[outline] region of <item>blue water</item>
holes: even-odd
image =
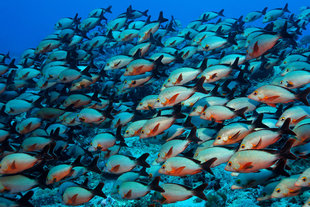
[[[149,9],[149,13],[156,19],[160,10],[164,11],[164,15],[170,18],[171,15],[180,20],[184,26],[189,22],[198,18],[200,14],[206,11],[218,11],[221,9],[225,9],[224,13],[226,17],[238,17],[246,14],[251,11],[260,10],[267,6],[271,8],[283,7],[287,1],[290,11],[298,14],[301,6],[309,5],[309,0],[289,0],[285,1],[279,0],[261,0],[257,1],[245,0],[218,0],[214,1],[208,0],[193,0],[189,1],[181,0],[116,0],[91,0],[89,1],[83,0],[8,0],[1,0],[0,9],[0,23],[1,27],[0,34],[0,53],[6,53],[8,50],[14,56],[19,56],[26,49],[36,47],[41,39],[53,32],[54,25],[61,17],[73,17],[77,12],[81,18],[86,18],[89,12],[95,8],[105,8],[112,4],[112,14],[106,14],[108,19],[115,18],[117,14],[124,12],[129,5],[132,4],[134,9],[143,10]],[[258,22],[262,21],[261,18]]]

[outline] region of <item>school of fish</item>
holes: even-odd
[[[291,173],[296,161],[303,160],[309,164],[310,146],[310,106],[307,97],[310,92],[310,50],[299,45],[298,41],[310,20],[310,7],[302,7],[299,14],[291,14],[287,4],[282,8],[265,8],[260,11],[254,11],[235,19],[224,16],[224,10],[204,12],[199,18],[182,27],[180,21],[172,17],[168,20],[161,11],[158,18],[150,17],[147,11],[134,10],[131,5],[114,19],[106,18],[112,12],[111,7],[94,9],[87,17],[62,18],[55,25],[55,32],[41,41],[36,48],[26,49],[17,63],[7,54],[0,54],[0,142],[1,146],[0,177],[0,206],[33,206],[33,195],[37,188],[49,190],[59,189],[62,204],[74,206],[85,204],[96,196],[106,199],[111,197],[123,200],[138,200],[150,193],[154,194],[150,207],[183,201],[195,196],[203,200],[207,200],[206,194],[210,186],[204,176],[217,176],[213,169],[225,164],[225,171],[235,177],[235,184],[231,186],[231,190],[243,189],[264,186],[262,195],[256,198],[259,202],[272,199],[297,196],[310,189],[310,165],[298,174]],[[181,182],[200,173],[200,179],[191,185]],[[107,179],[114,181],[113,188],[103,190]],[[147,150],[150,143],[159,147],[154,152]],[[99,180],[91,180],[94,174],[100,176]],[[310,206],[310,198],[303,206]],[[136,155],[136,147],[141,151]]]

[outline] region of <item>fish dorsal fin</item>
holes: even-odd
[[[132,190],[129,190],[124,196],[124,198],[128,198],[127,199],[131,198],[132,194]]]
[[[172,155],[173,151],[173,145],[165,155],[166,158],[168,158]]]
[[[256,41],[254,46],[253,51],[255,53],[259,51],[258,41]]]
[[[113,172],[117,172],[119,170],[120,166],[121,165],[116,165],[112,167],[110,171]]]
[[[156,132],[158,131],[160,123],[159,123],[152,129],[151,134],[157,133]]]
[[[182,73],[181,73],[175,83],[176,84],[182,83],[180,82],[183,80],[183,76]]]

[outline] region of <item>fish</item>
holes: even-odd
[[[272,194],[271,193],[271,198],[276,198],[289,197],[297,195],[301,192],[301,187],[296,186],[294,185],[298,176],[294,175],[288,178],[285,178],[280,181],[275,188]]]
[[[308,168],[303,172],[301,173],[295,183],[295,186],[300,187],[309,187],[310,185],[309,179],[309,175],[310,169]]]
[[[161,194],[163,198],[160,202],[162,204],[177,203],[175,202],[186,200],[192,197],[192,196],[196,196],[204,200],[207,200],[207,198],[203,193],[203,192],[208,185],[209,184],[203,184],[193,189],[187,186],[182,185],[178,184],[168,183],[166,183],[160,186],[163,188],[164,192],[162,193]]]
[[[191,142],[195,142],[200,141],[200,139],[196,137],[196,128],[193,128],[190,133],[185,140],[179,139],[173,139],[169,141],[162,145],[162,146],[159,153],[158,154],[158,158],[157,156],[156,162],[159,163],[163,162],[172,157],[174,157],[183,152],[188,146]]]
[[[292,102],[296,100],[299,100],[308,106],[309,105],[307,99],[308,93],[310,92],[310,88],[306,89],[298,94],[285,88],[279,86],[273,85],[265,85],[257,89],[249,95],[247,97],[251,99],[260,102],[265,103],[271,106],[275,107],[277,103],[288,103]]]
[[[160,192],[164,192],[164,189],[159,186],[160,177],[156,177],[150,184],[151,185],[147,185],[139,182],[131,181],[126,181],[121,184],[118,190],[119,195],[124,199],[135,199],[143,197],[147,194],[152,190],[154,190]]]
[[[103,183],[100,183],[92,190],[88,188],[77,186],[70,187],[66,188],[62,196],[62,199],[65,204],[74,206],[79,205],[86,203],[90,200],[96,195],[100,196],[101,197],[106,198],[106,196],[102,191],[102,189],[104,185]]]
[[[234,154],[230,159],[227,164],[225,168],[225,170],[234,172],[247,173],[252,172],[256,172],[262,169],[265,169],[271,166],[279,160],[282,159],[295,159],[295,156],[290,153],[290,149],[292,145],[293,145],[295,140],[290,139],[292,140],[288,140],[280,152],[269,151],[259,150],[249,150],[239,151]],[[252,157],[254,156],[255,158]]]
[[[108,160],[107,161],[106,166],[108,171],[115,174],[121,174],[125,172],[127,172],[131,170],[138,165],[145,167],[150,167],[150,165],[145,161],[149,155],[150,154],[146,153],[137,158],[138,159],[135,158],[122,155],[118,154],[110,156]]]
[[[172,157],[166,160],[159,170],[158,172],[165,175],[176,176],[182,177],[184,176],[193,175],[201,172],[204,170],[212,174],[214,173],[210,170],[210,166],[211,166],[213,162],[215,162],[217,158],[213,158],[203,163],[197,160],[191,159],[190,158],[175,156],[177,157]]]

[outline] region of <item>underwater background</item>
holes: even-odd
[[[310,0],[271,1],[267,0],[254,1],[244,0],[229,1],[125,0],[114,1],[90,0],[45,0],[11,0],[1,2],[0,7],[0,179],[0,206],[177,206],[205,206],[254,207],[258,206],[287,207],[310,206],[310,108],[309,104],[310,82]],[[246,15],[256,10],[257,19],[246,22]],[[274,17],[264,23],[263,18],[269,15]]]

